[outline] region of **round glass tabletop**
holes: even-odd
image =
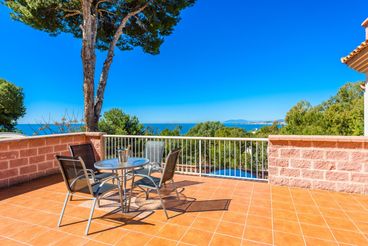
[[[106,170],[125,169],[129,169],[139,167],[141,167],[148,164],[149,163],[149,159],[145,158],[130,157],[127,162],[123,163],[120,163],[118,159],[118,158],[102,160],[97,162],[94,164],[95,168],[99,169],[100,170]]]

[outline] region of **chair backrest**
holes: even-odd
[[[94,171],[94,172],[98,171],[94,166],[96,160],[93,149],[92,145],[90,143],[86,143],[86,144],[75,145],[71,145],[70,147],[70,151],[73,157],[81,157],[87,169],[90,169]]]
[[[160,186],[166,182],[173,179],[178,159],[181,150],[180,148],[176,148],[178,149],[171,150],[166,159],[166,161],[163,173],[162,174],[160,182]]]
[[[58,161],[61,172],[65,183],[69,192],[73,193],[76,192],[87,193],[93,195],[92,188],[87,172],[85,165],[81,157],[77,157],[59,156],[57,154],[56,158]]]
[[[145,147],[145,158],[149,159],[151,163],[157,163],[160,165],[161,165],[163,157],[164,149],[164,142],[160,141],[147,141]]]

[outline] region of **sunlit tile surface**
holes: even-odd
[[[67,207],[62,227],[56,227],[66,191],[60,176],[56,175],[6,189],[0,190],[0,245],[149,245],[350,245],[368,245],[368,196],[273,186],[264,183],[226,179],[179,175],[174,178],[180,192],[180,201],[177,200],[172,186],[168,185],[163,193],[167,196],[165,203],[172,219],[166,220],[157,196],[152,192],[148,201],[138,189],[133,192],[135,197],[132,201],[133,211],[123,216],[122,212],[105,215],[116,207],[116,195],[112,194],[105,200],[101,202],[101,207],[96,209],[89,236],[83,236],[91,204],[88,200],[76,198]]]

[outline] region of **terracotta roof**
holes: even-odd
[[[360,45],[348,55],[345,57],[341,58],[341,62],[347,64],[349,61],[350,60],[357,55],[363,50],[367,47],[368,47],[368,40],[367,40],[363,42]]]
[[[368,18],[366,19],[365,20],[361,25],[364,27],[367,27],[368,25]]]

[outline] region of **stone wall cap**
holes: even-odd
[[[64,137],[71,136],[86,135],[86,133],[84,132],[76,132],[74,133],[70,133],[58,134],[40,135],[34,136],[30,136],[15,138],[8,138],[0,139],[0,143],[9,142],[19,141],[24,140],[38,139],[43,138],[47,138]]]
[[[87,136],[94,137],[99,137],[107,134],[104,132],[85,132],[86,137]]]
[[[339,136],[309,135],[270,135],[269,137],[269,141],[315,141],[324,142],[322,141],[329,142],[368,142],[368,137],[364,136]]]

